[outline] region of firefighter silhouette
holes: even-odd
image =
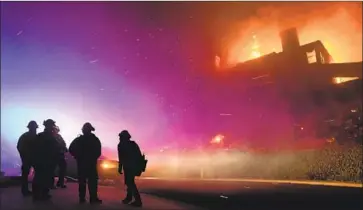
[[[29,190],[28,183],[28,178],[30,171],[31,167],[33,167],[32,153],[33,153],[32,149],[34,145],[37,135],[38,124],[34,121],[30,121],[27,126],[28,130],[28,131],[21,135],[18,141],[17,145],[17,149],[19,153],[21,160],[22,164],[21,169],[21,191],[24,196],[27,196],[31,194],[31,191]]]
[[[135,141],[131,141],[131,136],[127,130],[123,130],[119,135],[118,153],[119,161],[119,167],[118,172],[123,175],[122,170],[124,173],[124,181],[127,188],[127,193],[126,198],[122,202],[125,204],[129,204],[133,206],[140,207],[142,206],[142,201],[139,192],[135,183],[135,177],[141,175],[142,171],[144,171],[146,166],[143,161],[143,156],[138,145]],[[130,203],[133,199],[134,197],[134,202]]]
[[[56,185],[51,187],[54,188],[58,187],[61,188],[66,188],[66,186],[64,183],[66,171],[67,164],[66,161],[65,154],[68,150],[66,144],[64,140],[60,134],[60,130],[58,126],[55,126],[54,129],[54,134],[56,139],[58,143],[59,149],[59,153],[57,161],[57,164],[54,166],[57,167],[57,165],[59,169],[58,172],[58,181]],[[52,181],[53,185],[54,185],[54,175]]]
[[[96,130],[90,123],[85,123],[82,128],[82,132],[83,134],[78,137],[70,144],[69,151],[72,156],[76,159],[77,165],[78,178],[79,190],[79,202],[82,203],[86,202],[85,196],[86,194],[86,184],[88,184],[89,195],[91,204],[99,204],[103,201],[99,199],[97,190],[98,188],[98,176],[97,165],[98,159],[101,155],[101,143],[97,136],[91,132]]]
[[[36,140],[34,144],[33,157],[34,163],[33,161],[35,173],[32,185],[33,191],[33,200],[46,200],[51,198],[49,191],[52,183],[51,183],[53,175],[53,171],[52,170],[56,164],[59,152],[59,147],[56,139],[53,132],[55,124],[55,121],[51,119],[47,119],[43,124],[45,127],[44,131],[38,134]]]

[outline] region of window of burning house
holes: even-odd
[[[334,77],[333,79],[333,83],[335,84],[339,84],[344,83],[355,80],[357,80],[360,78],[358,77]]]
[[[309,64],[316,63],[317,61],[316,55],[316,51],[314,50],[311,52],[307,52],[306,54],[308,61]]]

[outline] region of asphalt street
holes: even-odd
[[[138,208],[122,204],[121,201],[125,196],[124,190],[119,188],[106,186],[99,186],[99,196],[103,201],[102,205],[78,204],[78,186],[74,183],[69,183],[67,189],[57,189],[51,191],[52,198],[50,201],[40,202],[33,202],[31,197],[24,197],[21,195],[19,186],[11,186],[4,188],[0,188],[0,209],[3,210],[114,210],[133,209]],[[198,210],[199,208],[182,203],[174,201],[143,194],[142,196],[144,205],[141,209],[152,210]]]
[[[139,179],[137,182],[144,201],[144,205],[143,209],[167,210],[190,209],[209,209],[213,210],[220,209],[227,210],[234,209],[243,210],[272,209],[288,210],[297,209],[301,210],[312,209],[320,210],[324,209],[335,210],[359,210],[363,209],[363,189],[360,187],[347,187],[325,186],[302,184],[294,184],[270,182],[264,182],[209,180],[191,180]],[[118,184],[109,186],[101,186],[99,189],[99,196],[105,201],[101,206],[79,205],[77,202],[78,197],[76,183],[68,183],[68,189],[59,189],[52,191],[53,198],[50,202],[38,204],[34,204],[30,198],[23,198],[20,194],[20,189],[16,186],[9,186],[6,188],[0,188],[1,198],[1,209],[9,210],[46,209],[91,209],[96,208],[101,210],[106,209],[134,209],[131,207],[122,205],[120,201],[125,195],[125,188],[120,181]]]
[[[363,209],[363,188],[339,187],[310,185],[271,183],[261,183],[237,181],[207,181],[185,180],[139,180],[140,189],[145,193],[168,199],[187,203],[192,205],[209,209],[247,209],[251,210],[260,209],[284,209],[288,210],[297,209],[305,210],[317,209],[344,210],[349,209],[354,210]]]

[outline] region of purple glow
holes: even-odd
[[[256,94],[252,103],[247,96],[240,97],[241,78],[234,74],[228,79],[214,69],[215,58],[223,49],[223,45],[229,34],[236,35],[233,24],[228,24],[238,20],[249,21],[249,17],[259,15],[259,3],[238,3],[234,4],[199,2],[19,2],[1,2],[1,122],[2,162],[19,162],[15,146],[18,138],[26,129],[27,122],[35,119],[40,125],[46,118],[53,118],[57,123],[65,140],[69,144],[80,132],[83,123],[89,121],[94,125],[104,148],[104,155],[114,157],[119,132],[124,129],[128,129],[133,137],[146,152],[166,146],[196,147],[197,144],[208,144],[215,135],[220,134],[226,136],[226,141],[235,141],[265,145],[276,144],[270,139],[263,138],[268,134],[280,137],[285,135],[286,125],[291,125],[290,116],[286,113],[287,105],[278,91],[269,88],[271,95],[265,92]],[[299,13],[307,14],[307,10],[298,7]]]
[[[177,136],[182,129],[188,111],[192,112],[193,106],[186,107],[190,101],[185,98],[192,91],[187,83],[194,80],[187,78],[193,65],[185,55],[185,49],[181,40],[183,28],[165,20],[156,12],[146,15],[142,11],[150,7],[148,3],[138,8],[138,3],[78,3],[74,2],[50,3],[17,3],[3,2],[1,24],[1,123],[3,146],[15,152],[15,145],[19,136],[26,131],[26,125],[29,120],[36,120],[40,125],[44,119],[53,118],[61,128],[61,133],[68,144],[79,134],[83,122],[90,121],[96,128],[96,132],[107,151],[114,151],[118,142],[118,133],[123,129],[129,129],[135,140],[148,149],[170,143],[170,138]]]

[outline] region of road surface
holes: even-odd
[[[212,180],[208,181],[186,180],[151,180],[139,180],[139,185],[143,192],[171,200],[183,202],[196,206],[208,209],[243,210],[249,210],[264,209],[293,210],[297,209],[306,210],[319,210],[323,209],[336,210],[354,210],[363,210],[363,190],[362,186],[350,187],[322,186],[315,182],[315,185],[299,184],[292,184],[271,182],[227,181],[220,181]]]
[[[297,209],[306,210],[319,210],[323,209],[336,210],[359,210],[363,209],[363,190],[360,186],[355,188],[349,187],[323,186],[300,184],[291,184],[271,182],[231,181],[224,181],[208,180],[210,181],[190,180],[141,179],[137,181],[144,201],[144,205],[143,209],[167,210],[190,209],[196,209],[251,210],[264,209],[293,210]],[[109,210],[118,209],[135,209],[121,204],[120,199],[124,197],[124,186],[107,186],[100,187],[99,194],[104,203],[100,206],[81,205],[77,203],[77,186],[73,183],[69,183],[69,189],[59,189],[52,192],[54,196],[52,202],[46,203],[33,204],[30,198],[22,198],[19,192],[19,187],[12,187],[0,189],[1,195],[1,209],[10,210],[19,210],[38,209],[43,210],[53,209],[60,210],[97,209],[101,210],[105,209]]]
[[[114,187],[100,186],[99,189],[99,197],[103,200],[103,204],[99,205],[82,204],[78,204],[78,189],[76,183],[69,183],[67,189],[62,189],[52,190],[53,197],[51,201],[33,203],[31,197],[22,197],[19,187],[0,188],[0,194],[1,198],[0,209],[3,210],[84,210],[113,210],[134,209],[136,208],[127,205],[121,204],[121,200],[125,195],[124,190],[119,188]],[[142,209],[151,210],[188,210],[199,209],[192,206],[174,201],[169,201],[165,199],[156,197],[149,195],[142,195],[144,205]]]

